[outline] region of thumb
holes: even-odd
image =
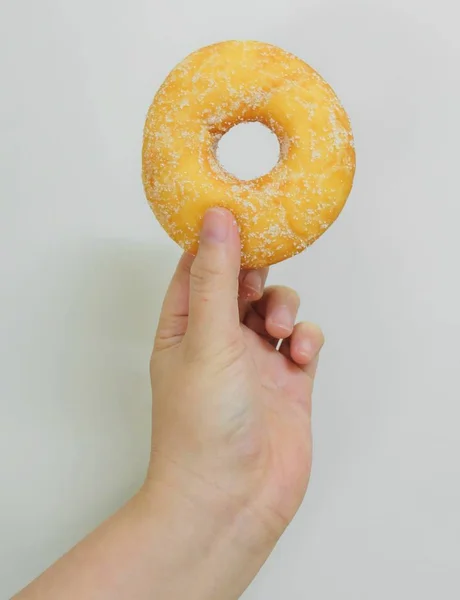
[[[230,212],[221,208],[212,208],[206,212],[203,221],[198,252],[190,271],[189,317],[187,333],[188,340],[195,348],[210,347],[215,348],[217,344],[225,347],[241,335],[238,305],[238,281],[240,266],[240,254],[241,250],[238,229],[233,216]]]
[[[187,329],[187,324],[189,305],[190,271],[193,260],[193,256],[185,252],[181,258],[171,281],[163,303],[155,338],[155,348],[159,350],[165,349],[175,345],[182,339]]]

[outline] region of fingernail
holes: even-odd
[[[243,280],[243,286],[246,293],[252,296],[260,296],[263,291],[263,283],[261,275],[258,271],[249,271],[245,276]]]
[[[291,312],[287,306],[283,305],[276,308],[270,317],[270,321],[282,329],[291,332],[294,324],[293,319]]]
[[[313,358],[314,354],[314,349],[312,344],[310,340],[308,339],[303,339],[299,342],[298,349],[299,354],[309,359]]]
[[[210,208],[205,214],[201,231],[201,238],[202,240],[220,243],[224,242],[227,238],[229,234],[231,223],[230,215],[224,209],[218,208]]]

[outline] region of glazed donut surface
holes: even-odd
[[[355,152],[349,119],[335,93],[317,72],[297,57],[277,47],[259,42],[230,41],[208,46],[191,54],[170,73],[158,92],[149,110],[145,124],[142,160],[143,183],[147,199],[162,227],[185,250],[196,253],[203,214],[209,207],[220,206],[233,212],[240,230],[242,247],[242,267],[258,268],[279,262],[302,251],[324,233],[339,215],[351,191],[355,170]],[[215,155],[220,138],[236,124],[255,121],[265,124],[277,135],[280,145],[280,156],[277,164],[267,175],[248,181],[243,181],[224,170]]]

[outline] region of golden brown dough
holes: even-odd
[[[355,171],[355,156],[352,132],[347,115],[334,92],[318,73],[297,57],[277,47],[259,42],[229,41],[206,47],[190,55],[171,72],[159,90],[149,110],[145,125],[143,149],[143,182],[147,198],[159,222],[171,237],[186,250],[196,253],[202,218],[207,208],[219,205],[232,211],[239,225],[242,243],[242,266],[248,268],[256,268],[276,263],[302,251],[324,233],[339,215],[351,190]],[[221,137],[236,124],[258,120],[278,136],[280,144],[280,160],[270,173],[250,181],[242,181],[224,170],[216,158],[216,148]]]

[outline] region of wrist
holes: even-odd
[[[250,469],[246,472],[240,468],[233,470],[227,466],[206,465],[199,468],[191,465],[184,466],[182,463],[156,453],[152,459],[142,491],[154,507],[165,503],[170,509],[174,508],[181,513],[188,513],[198,520],[203,519],[209,526],[210,531],[220,535],[231,530],[235,541],[252,553],[265,552],[272,549],[284,531],[288,523],[284,517],[274,509],[273,497],[267,485],[264,468],[261,464],[255,469]]]
[[[279,536],[270,530],[251,505],[190,474],[185,475],[176,467],[168,466],[167,470],[149,476],[139,494],[142,499],[154,542],[161,545],[161,576],[174,582],[177,587],[171,597],[186,595],[189,600],[204,600],[218,597],[222,600],[233,600],[240,596],[255,576],[271,552]]]

